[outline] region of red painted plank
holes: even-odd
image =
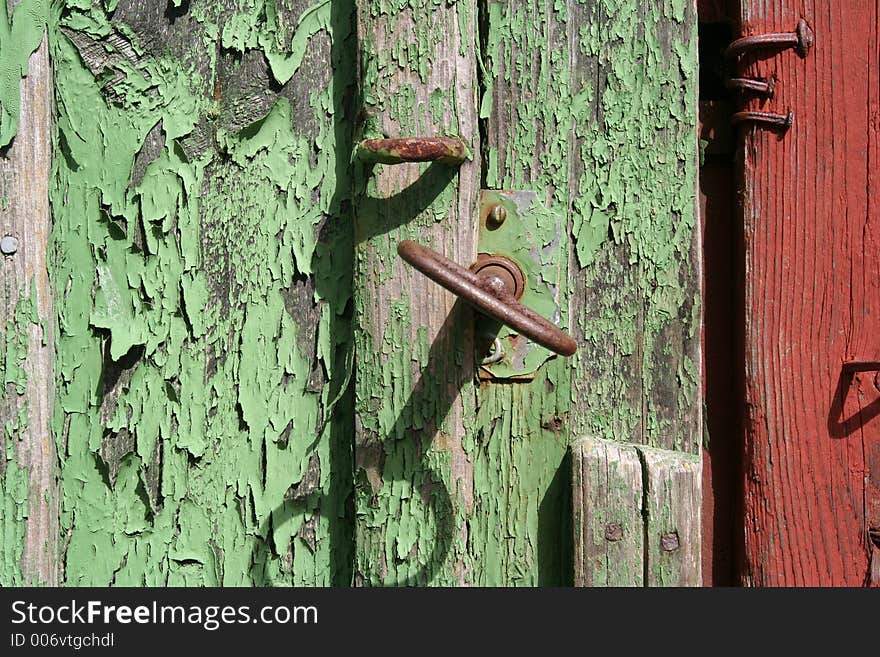
[[[746,442],[743,473],[744,541],[740,578],[750,585],[862,585],[871,581],[869,526],[880,526],[880,392],[874,372],[842,373],[844,360],[880,360],[880,144],[877,139],[880,122],[880,84],[877,3],[860,0],[820,1],[742,0],[743,34],[791,30],[802,16],[815,31],[815,47],[804,61],[791,50],[745,59],[739,71],[751,77],[776,76],[779,81],[774,99],[764,102],[750,101],[747,109],[795,113],[794,125],[783,137],[760,128],[744,127],[743,213],[746,263],[745,304]]]

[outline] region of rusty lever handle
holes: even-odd
[[[410,137],[403,138],[366,139],[358,143],[356,150],[356,156],[362,161],[370,163],[397,164],[408,162],[423,162],[436,161],[448,164],[457,165],[469,158],[469,151],[462,140],[454,137]]]
[[[529,308],[519,303],[505,281],[500,277],[488,274],[478,274],[468,270],[430,249],[405,239],[398,245],[398,254],[408,263],[435,282],[472,305],[480,312],[496,319],[538,344],[560,355],[572,356],[577,348],[577,344],[569,335]]]

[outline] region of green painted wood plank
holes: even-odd
[[[62,5],[59,24],[50,27],[58,106],[57,158],[51,196],[55,216],[51,274],[58,296],[58,400],[54,428],[63,462],[62,530],[66,533],[65,578],[69,585],[345,585],[351,581],[352,522],[345,505],[351,494],[351,398],[344,393],[351,376],[351,231],[345,214],[350,192],[348,161],[353,117],[345,112],[354,89],[352,4],[347,2],[228,1],[83,3],[72,0]]]

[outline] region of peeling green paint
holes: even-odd
[[[23,0],[15,5],[10,17],[10,11],[5,3],[0,14],[0,148],[6,147],[12,140],[18,128],[20,101],[20,80],[27,75],[30,55],[38,48],[44,36],[49,18],[50,0]]]
[[[16,459],[16,445],[28,427],[28,408],[25,402],[19,406],[18,413],[4,419],[0,438],[3,442],[0,452],[0,528],[0,586],[20,586],[28,584],[22,571],[21,562],[24,547],[29,507],[29,476],[27,468],[19,464]],[[3,408],[15,408],[4,403],[10,395],[20,396],[24,394],[27,386],[27,372],[24,365],[29,352],[30,325],[39,323],[37,311],[36,286],[32,279],[29,295],[22,290],[15,304],[11,317],[3,328],[3,335],[0,341],[0,402]]]
[[[66,0],[50,18],[47,2],[24,0],[0,30],[0,45],[21,29],[20,50],[3,47],[0,146],[14,135],[19,78],[47,20],[56,79],[57,129],[52,198],[54,221],[51,273],[58,311],[56,440],[62,465],[62,530],[70,537],[63,563],[69,585],[402,584],[565,584],[571,582],[569,440],[580,434],[693,451],[700,433],[686,419],[699,395],[699,366],[692,356],[699,311],[692,256],[696,58],[692,7],[681,0],[542,3],[444,3],[434,0],[370,0],[359,7],[371,21],[410,17],[419,28],[381,45],[362,33],[360,104],[353,97],[356,56],[352,2],[275,0],[176,1],[153,17],[135,1]],[[406,294],[387,300],[390,320],[382,336],[358,331],[355,395],[347,391],[354,367],[350,316],[373,312],[372,299],[352,287],[352,268],[377,285],[395,276],[397,241],[426,235],[447,219],[462,184],[454,166],[421,165],[419,180],[385,198],[375,184],[383,165],[363,170],[350,162],[358,103],[368,111],[358,137],[421,135],[442,121],[447,136],[462,132],[459,109],[472,101],[449,87],[432,87],[418,104],[452,26],[459,32],[458,54],[476,49],[483,136],[467,142],[482,154],[484,186],[536,191],[547,209],[541,228],[567,238],[573,255],[561,318],[583,343],[578,359],[551,358],[530,383],[480,383],[460,378],[475,356],[462,348],[473,316],[459,308],[437,343],[411,321]],[[27,474],[8,460],[15,423],[6,422],[2,578],[15,583],[27,502]],[[21,387],[16,336],[3,340],[3,381]],[[458,453],[442,443],[455,420],[465,424]],[[352,486],[353,416],[363,438]],[[393,115],[400,133],[384,136],[375,117]],[[449,416],[449,396],[460,394],[460,419]],[[455,473],[463,467],[473,472],[469,488]],[[388,78],[402,72],[407,80],[389,90]],[[356,236],[349,223],[350,204],[357,205]],[[413,362],[428,370],[422,381],[413,376]],[[439,435],[436,446],[421,443],[426,432]],[[439,15],[455,10],[452,24]]]
[[[361,428],[358,464],[358,520],[366,527],[357,547],[358,573],[368,584],[411,582],[412,571],[430,583],[563,584],[571,582],[569,440],[581,435],[696,452],[700,425],[690,420],[700,390],[696,346],[699,310],[694,241],[696,34],[694,8],[681,0],[639,3],[628,0],[478,3],[480,16],[468,12],[468,2],[440,7],[421,2],[375,2],[362,4],[361,83],[368,125],[382,117],[404,134],[422,134],[425,128],[459,116],[448,87],[433,89],[438,43],[455,44],[450,22],[479,45],[482,184],[493,190],[534,190],[547,208],[541,229],[570,239],[567,288],[560,289],[561,319],[578,337],[582,349],[574,360],[550,359],[529,383],[458,383],[464,418],[463,456],[473,471],[472,501],[458,498],[449,470],[428,470],[427,459],[450,452],[411,444],[418,436],[444,430],[443,410],[456,380],[455,364],[466,364],[472,355],[455,350],[471,314],[451,318],[434,345],[411,344],[405,295],[381,335],[359,336],[356,407]],[[385,191],[386,205],[375,205],[382,169],[370,169],[358,201],[358,278],[377,277],[356,286],[356,318],[370,318],[381,299],[372,295],[397,273],[394,249],[400,239],[414,239],[432,248],[433,220],[449,221],[457,179],[436,167],[423,167],[415,183]],[[449,506],[444,563],[432,563],[436,555],[398,537],[436,532],[433,516],[443,503]],[[428,481],[434,497],[416,500],[413,492]],[[466,217],[454,216],[458,235],[473,228]],[[432,383],[413,382],[413,362]],[[448,31],[435,40],[437,25]],[[412,35],[409,20],[420,26]]]
[[[191,2],[172,17],[138,12],[138,3],[122,1],[113,10],[68,1],[52,34],[58,104],[58,157],[54,175],[53,285],[59,290],[58,407],[54,427],[63,466],[62,531],[70,535],[65,560],[68,585],[268,585],[347,584],[350,580],[350,521],[345,521],[350,465],[345,435],[350,423],[346,390],[350,374],[350,236],[344,221],[351,119],[342,109],[354,79],[350,67],[351,5],[325,2],[303,11],[292,2]],[[307,81],[279,86],[307,66]],[[260,64],[261,50],[271,59],[271,71]]]

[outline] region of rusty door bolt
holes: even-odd
[[[577,343],[567,333],[528,307],[518,303],[517,298],[525,287],[525,280],[521,270],[517,264],[506,257],[480,253],[472,271],[466,269],[436,252],[415,242],[404,240],[398,244],[398,254],[409,264],[435,282],[461,298],[482,313],[506,325],[522,336],[560,355],[571,356],[577,351]]]
[[[670,532],[670,533],[661,534],[660,541],[661,550],[668,552],[672,552],[680,548],[680,543],[678,532]]]
[[[732,62],[745,53],[751,50],[771,48],[783,49],[794,48],[801,58],[805,58],[814,44],[814,33],[805,20],[801,19],[798,23],[794,32],[762,34],[744,37],[736,40],[725,50],[725,57],[728,62]]]
[[[615,523],[608,523],[605,527],[605,539],[611,542],[617,542],[623,539],[623,529],[621,524]]]
[[[506,221],[507,215],[506,209],[501,205],[495,205],[489,210],[486,221],[488,229],[496,229],[502,225]]]
[[[15,237],[7,235],[0,239],[0,253],[7,256],[13,255],[17,252],[19,244],[19,240]]]

